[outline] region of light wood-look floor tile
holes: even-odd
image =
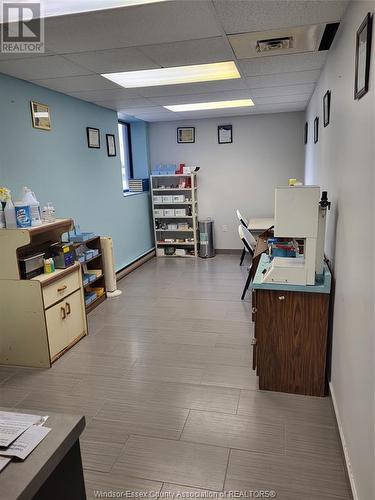
[[[225,387],[230,387],[242,389],[258,389],[258,379],[254,374],[250,366],[243,367],[239,366],[213,365],[212,366],[208,366],[204,369],[201,383],[205,385],[211,385]]]
[[[203,368],[187,367],[173,366],[157,364],[147,364],[135,363],[128,372],[129,379],[140,380],[176,382],[199,384],[201,381],[204,370]]]
[[[213,490],[202,489],[181,485],[169,483],[164,483],[161,492],[167,498],[210,498],[210,495],[217,494],[219,495],[221,493],[218,491],[214,492]],[[215,496],[211,497],[215,499]]]
[[[91,470],[101,472],[109,472],[119,456],[125,445],[112,442],[81,440],[81,450],[83,466],[84,470]]]
[[[121,495],[125,498],[132,493],[146,495],[142,498],[151,498],[155,499],[160,491],[162,486],[162,482],[158,482],[136,477],[133,477],[125,475],[121,472],[112,471],[109,473],[103,473],[86,470],[85,473],[85,479],[87,500],[93,500],[99,498],[98,493],[104,494]],[[112,498],[116,498],[116,496],[112,496]],[[121,498],[119,495],[117,498]]]
[[[153,480],[165,482],[172,482],[200,488],[219,490],[223,489],[224,478],[227,465],[229,450],[225,448],[183,442],[179,441],[151,438],[139,436],[131,436],[127,442],[123,451],[113,470],[138,477],[145,477]]]
[[[201,412],[191,410],[182,434],[181,440],[239,449],[255,451],[262,453],[271,453],[274,455],[284,455],[285,451],[285,426],[282,424],[274,424],[262,422],[258,419],[253,419],[248,416],[233,415],[210,412]]]

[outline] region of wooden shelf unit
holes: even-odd
[[[160,257],[198,257],[198,213],[197,190],[197,174],[176,174],[174,175],[152,175],[150,179],[151,183],[152,205],[155,242],[157,251],[156,254]],[[186,215],[156,215],[155,210],[175,209],[184,208],[191,211]],[[182,248],[190,252],[185,255],[167,255],[163,253],[165,247]],[[180,194],[185,196],[185,201],[161,201],[157,199],[164,196],[175,196]],[[168,229],[168,221],[174,224],[181,222],[185,222],[189,224],[189,229]],[[165,242],[164,232],[168,239],[182,239],[193,238],[193,242]],[[191,187],[180,187],[180,183],[184,178]],[[161,224],[167,225],[167,228],[160,228]],[[175,238],[172,236],[176,234]]]
[[[80,245],[86,245],[90,249],[94,249],[99,251],[99,254],[92,258],[86,261],[81,263],[82,269],[82,276],[84,272],[84,268],[86,265],[88,270],[99,269],[102,271],[101,276],[96,278],[95,280],[83,286],[86,291],[88,287],[92,286],[105,289],[105,282],[104,267],[100,237],[101,236],[96,236],[85,241],[73,243],[77,249]],[[103,295],[98,297],[92,302],[86,306],[86,312],[89,313],[94,309],[106,299],[106,294],[105,290]]]
[[[0,238],[1,257],[0,266],[0,364],[7,364],[47,368],[79,340],[87,334],[87,325],[80,266],[77,262],[65,269],[60,269],[50,274],[43,274],[28,280],[21,278],[18,262],[18,258],[26,253],[48,249],[52,243],[60,242],[62,234],[67,233],[73,226],[73,219],[61,219],[54,222],[27,229],[0,229]]]

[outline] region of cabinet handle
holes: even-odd
[[[64,320],[66,319],[66,311],[64,307],[62,307],[60,308],[61,314],[61,319]]]
[[[257,343],[257,339],[256,338],[252,338],[251,343],[252,346],[255,346]]]
[[[59,292],[62,292],[67,289],[67,285],[64,285],[56,290]]]
[[[66,309],[67,315],[70,315],[71,311],[71,308],[70,303],[66,302]]]
[[[283,296],[279,296],[278,299],[281,301],[285,300],[285,296],[281,295]]]
[[[257,309],[254,305],[252,308],[252,313],[255,314],[257,313]]]

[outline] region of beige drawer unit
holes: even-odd
[[[48,285],[44,286],[42,290],[43,294],[44,306],[47,309],[52,305],[56,303],[80,288],[82,280],[81,272],[79,268],[74,268],[72,273],[69,269],[65,270],[67,274],[64,274],[64,277],[59,279]]]
[[[43,274],[29,280],[21,279],[18,264],[18,258],[26,253],[31,254],[36,251],[47,251],[51,242],[61,241],[61,236],[71,230],[74,222],[70,219],[60,219],[55,222],[28,229],[1,229],[0,234],[0,245],[2,256],[0,267],[0,364],[50,368],[55,360],[87,334],[87,325],[82,280],[81,266],[78,262],[66,269],[59,269],[50,274]]]

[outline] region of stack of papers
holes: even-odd
[[[51,429],[43,426],[48,417],[43,417],[39,415],[35,415],[0,411],[0,472],[3,470],[13,457],[24,461],[28,455],[32,452],[45,437],[49,433]]]

